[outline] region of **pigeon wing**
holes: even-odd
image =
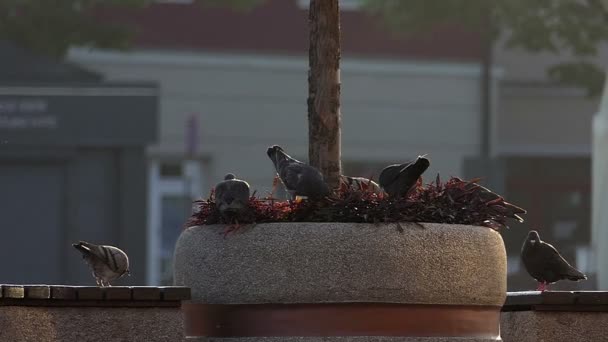
[[[300,183],[304,169],[304,165],[297,163],[289,163],[282,167],[281,170],[280,177],[284,184],[287,189],[292,191],[297,189]]]
[[[250,188],[248,184],[244,181],[238,180],[237,180],[230,182],[228,191],[233,195],[234,199],[237,199],[245,203],[247,202],[250,196]]]
[[[546,269],[549,270],[561,279],[565,278],[573,280],[586,279],[586,276],[569,264],[554,247],[550,244],[542,241],[540,246],[539,246]]]

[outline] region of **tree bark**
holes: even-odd
[[[340,79],[339,67],[340,59],[340,17],[338,0],[311,0],[309,12],[310,39],[309,54],[309,86],[308,109],[309,133],[309,163],[321,171],[331,189],[337,189],[341,172],[341,163],[340,159],[341,147]]]

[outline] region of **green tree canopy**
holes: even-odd
[[[531,52],[547,52],[573,55],[573,61],[552,66],[547,71],[551,80],[587,89],[590,96],[601,94],[605,75],[603,69],[589,61],[597,55],[599,45],[608,43],[608,7],[603,0],[435,0],[363,0],[365,8],[372,13],[379,15],[390,28],[396,31],[411,34],[419,34],[430,31],[439,24],[458,23],[473,31],[481,33],[482,37],[490,40],[494,43],[503,37],[508,48],[519,47]]]
[[[0,0],[0,40],[7,40],[15,43],[34,52],[59,58],[63,57],[70,46],[91,46],[101,48],[126,49],[134,33],[131,27],[95,20],[91,15],[92,10],[100,6],[109,7],[143,7],[151,4],[154,0]],[[249,9],[262,3],[267,0],[198,0],[202,5],[231,7],[244,10]]]

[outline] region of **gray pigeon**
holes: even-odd
[[[372,180],[362,177],[353,177],[341,175],[340,180],[340,190],[342,191],[349,190],[357,192],[366,192],[378,194],[382,194],[383,192],[378,184]]]
[[[422,174],[427,170],[430,165],[430,161],[426,158],[420,155],[415,161],[402,164],[396,164],[385,167],[381,172],[379,178],[379,184],[390,197],[397,198],[401,198],[406,197],[409,192],[415,185]]]
[[[313,167],[288,156],[280,146],[274,145],[267,149],[267,154],[273,163],[281,181],[293,200],[297,196],[306,197],[313,199],[319,199],[329,195],[330,191],[320,171]]]
[[[111,286],[110,282],[121,277],[125,274],[129,275],[129,262],[127,254],[123,251],[116,247],[104,245],[97,245],[84,241],[79,241],[78,243],[74,243],[73,247],[80,251],[83,257],[90,267],[95,278],[98,286]]]
[[[499,211],[504,215],[511,218],[516,219],[520,222],[524,221],[522,217],[518,214],[525,214],[528,212],[526,210],[510,203],[505,201],[501,196],[482,186],[476,183],[470,182],[465,186],[466,190],[478,191],[478,196],[486,203],[494,201],[501,200],[501,204],[494,205],[493,209]],[[463,182],[465,182],[456,177],[454,178],[458,180]]]
[[[527,271],[533,278],[539,282],[537,290],[544,291],[548,288],[548,284],[551,284],[561,280],[567,279],[573,281],[577,281],[587,279],[586,275],[577,270],[566,261],[552,245],[541,240],[537,231],[532,230],[529,233],[522,247],[521,254],[521,258]]]
[[[250,188],[248,183],[242,180],[236,179],[234,174],[228,173],[224,178],[224,180],[216,185],[214,194],[217,208],[224,219],[229,221],[232,219],[237,219],[241,216],[243,212],[247,210],[250,197]]]

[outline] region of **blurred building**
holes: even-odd
[[[150,176],[150,228],[148,281],[152,284],[171,281],[171,257],[175,241],[190,210],[192,197],[208,196],[210,188],[229,171],[246,180],[262,195],[270,189],[274,173],[272,165],[265,152],[270,144],[280,144],[297,159],[307,160],[307,85],[308,55],[307,4],[301,1],[274,0],[248,13],[224,9],[203,9],[188,2],[156,4],[144,10],[99,13],[104,19],[135,23],[139,33],[132,52],[119,52],[73,49],[69,59],[114,81],[155,80],[160,86],[160,141],[148,150]],[[479,46],[474,36],[452,27],[439,29],[432,39],[408,39],[391,36],[374,21],[360,12],[346,8],[342,17],[342,63],[343,163],[347,174],[377,177],[380,170],[389,163],[408,160],[420,154],[429,153],[432,163],[431,174],[460,175],[465,156],[475,156],[479,143]]]
[[[270,189],[274,170],[264,151],[270,144],[280,144],[297,159],[307,160],[307,142],[308,0],[272,0],[250,12],[202,8],[189,1],[164,1],[143,10],[100,11],[102,19],[135,24],[138,32],[133,49],[128,52],[72,49],[69,59],[114,81],[154,81],[160,85],[160,140],[148,149],[149,187],[148,282],[152,284],[171,282],[171,259],[174,243],[189,212],[192,198],[208,195],[210,189],[229,171],[246,180],[262,195]],[[346,174],[377,177],[383,166],[427,153],[433,162],[428,175],[477,177],[481,139],[481,82],[480,63],[482,52],[477,36],[454,27],[438,27],[430,38],[396,36],[384,30],[381,24],[360,11],[355,1],[342,1],[342,60],[341,64],[343,137],[343,165]],[[491,147],[491,174],[486,183],[507,195],[508,199],[530,210],[525,226],[516,224],[504,234],[510,258],[511,288],[524,288],[534,285],[522,272],[518,258],[520,245],[528,228],[543,226],[541,234],[564,248],[567,256],[581,265],[585,263],[589,234],[590,124],[596,103],[585,98],[582,91],[555,86],[546,82],[543,71],[552,59],[542,55],[531,63],[528,54],[498,49],[493,70],[493,89]]]
[[[71,243],[83,240],[120,246],[130,255],[133,276],[123,283],[141,283],[145,281],[145,250],[140,242],[146,235],[147,191],[145,146],[157,139],[157,87],[150,83],[131,83],[105,82],[102,76],[68,63],[62,63],[28,53],[9,43],[0,42],[0,202],[3,236],[0,240],[0,254],[4,261],[0,270],[0,283],[92,284],[93,280],[90,272]]]
[[[590,279],[579,283],[563,282],[553,287],[557,289],[596,289],[596,266],[590,243],[591,235],[591,175],[592,121],[598,110],[599,100],[588,98],[585,90],[561,86],[550,83],[546,75],[547,68],[557,63],[568,61],[568,55],[532,54],[519,50],[508,50],[499,45],[495,52],[497,65],[504,71],[497,98],[493,155],[495,163],[501,171],[502,184],[495,184],[498,188],[502,186],[508,199],[526,208],[529,212],[523,225],[514,224],[511,229],[503,233],[509,256],[509,288],[513,290],[534,288],[534,281],[529,278],[518,258],[521,245],[528,229],[538,229],[542,238],[555,245],[566,258],[586,273]],[[604,46],[595,62],[606,67],[608,63],[608,49]]]

